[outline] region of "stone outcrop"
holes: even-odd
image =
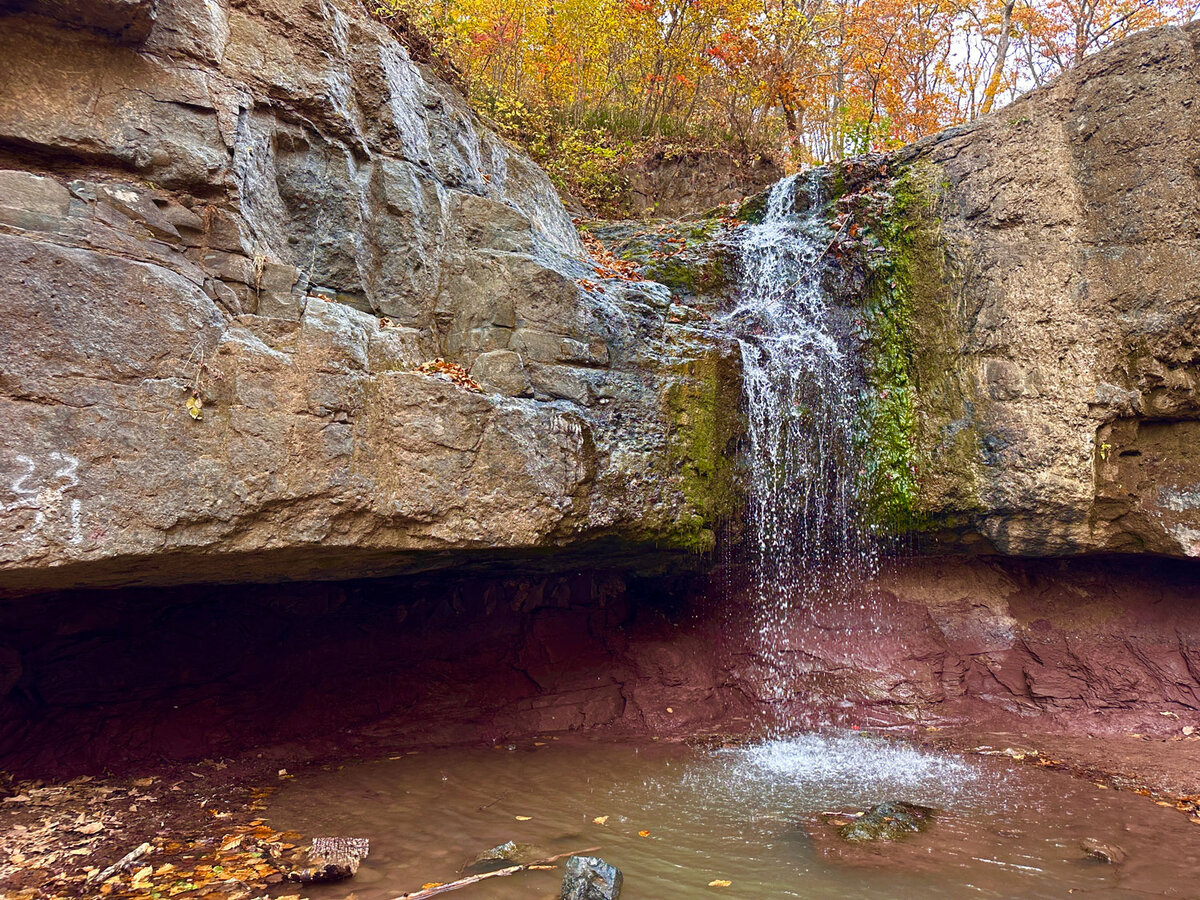
[[[1200,557],[1200,231],[1200,27],[1146,31],[1086,60],[1060,80],[971,125],[923,140],[886,161],[922,206],[916,225],[926,238],[912,241],[913,330],[923,510],[957,539],[1006,554],[1035,555],[1110,552]]]
[[[639,219],[665,218],[670,219],[703,214],[721,206],[740,203],[746,197],[766,188],[786,174],[777,164],[763,156],[734,154],[726,150],[668,146],[653,150],[630,165],[628,172],[628,213]]]
[[[455,91],[412,60],[386,28],[352,0],[28,0],[4,6],[0,36],[0,323],[0,594],[78,586],[349,577],[463,562],[475,551],[549,554],[547,565],[570,566],[569,548],[604,541],[653,566],[665,550],[684,561],[712,545],[714,524],[733,502],[733,470],[725,451],[737,432],[737,353],[702,323],[678,321],[667,288],[597,275],[545,174],[489,131]],[[462,368],[480,385],[415,369],[437,357]]]

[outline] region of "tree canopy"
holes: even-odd
[[[768,150],[791,166],[828,161],[874,149],[887,149],[947,126],[971,120],[1078,63],[1086,55],[1138,29],[1190,20],[1200,0],[669,0],[378,0],[387,12],[400,15],[433,40],[463,74],[473,100],[545,164],[564,159],[573,179],[633,143],[649,140],[700,140],[748,151]]]

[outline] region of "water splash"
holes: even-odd
[[[851,600],[878,570],[879,548],[863,510],[866,493],[860,418],[861,366],[846,327],[846,311],[833,305],[821,285],[823,259],[836,236],[825,221],[819,179],[793,175],[771,188],[762,223],[745,227],[740,240],[740,280],[736,307],[725,318],[741,344],[750,443],[749,458],[751,488],[747,569],[760,653],[770,673],[763,679],[768,701],[787,701],[797,682],[794,669],[805,648],[792,646],[789,623],[797,609]],[[786,709],[781,710],[785,732],[798,723]]]
[[[804,734],[716,752],[711,763],[694,765],[687,773],[687,783],[711,793],[732,808],[751,803],[764,808],[800,813],[847,805],[865,807],[892,798],[944,808],[962,807],[984,798],[996,804],[1000,777],[956,756],[926,751],[905,743],[849,732],[823,734]]]

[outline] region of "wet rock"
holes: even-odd
[[[353,877],[357,872],[361,862],[369,853],[369,840],[362,838],[314,838],[310,850],[285,873],[288,880],[306,884],[338,881]]]
[[[1122,848],[1116,845],[1089,838],[1081,841],[1081,849],[1088,858],[1112,865],[1119,865],[1125,861],[1127,854]]]
[[[547,858],[550,854],[533,845],[510,840],[481,853],[463,867],[462,871],[467,874],[483,874],[516,865],[526,865]]]
[[[923,832],[928,829],[936,815],[936,810],[929,807],[898,801],[889,801],[869,808],[856,818],[837,827],[839,836],[850,842],[895,841],[913,833]]]
[[[566,864],[561,893],[561,900],[617,900],[620,896],[623,880],[620,870],[597,857],[571,856]]]

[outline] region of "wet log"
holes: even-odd
[[[490,878],[510,876],[522,871],[551,866],[562,858],[593,853],[601,848],[593,847],[584,850],[568,852],[526,864],[512,866],[490,872],[470,876],[465,878],[412,892],[399,895],[391,900],[423,900],[444,893],[457,890]]]

